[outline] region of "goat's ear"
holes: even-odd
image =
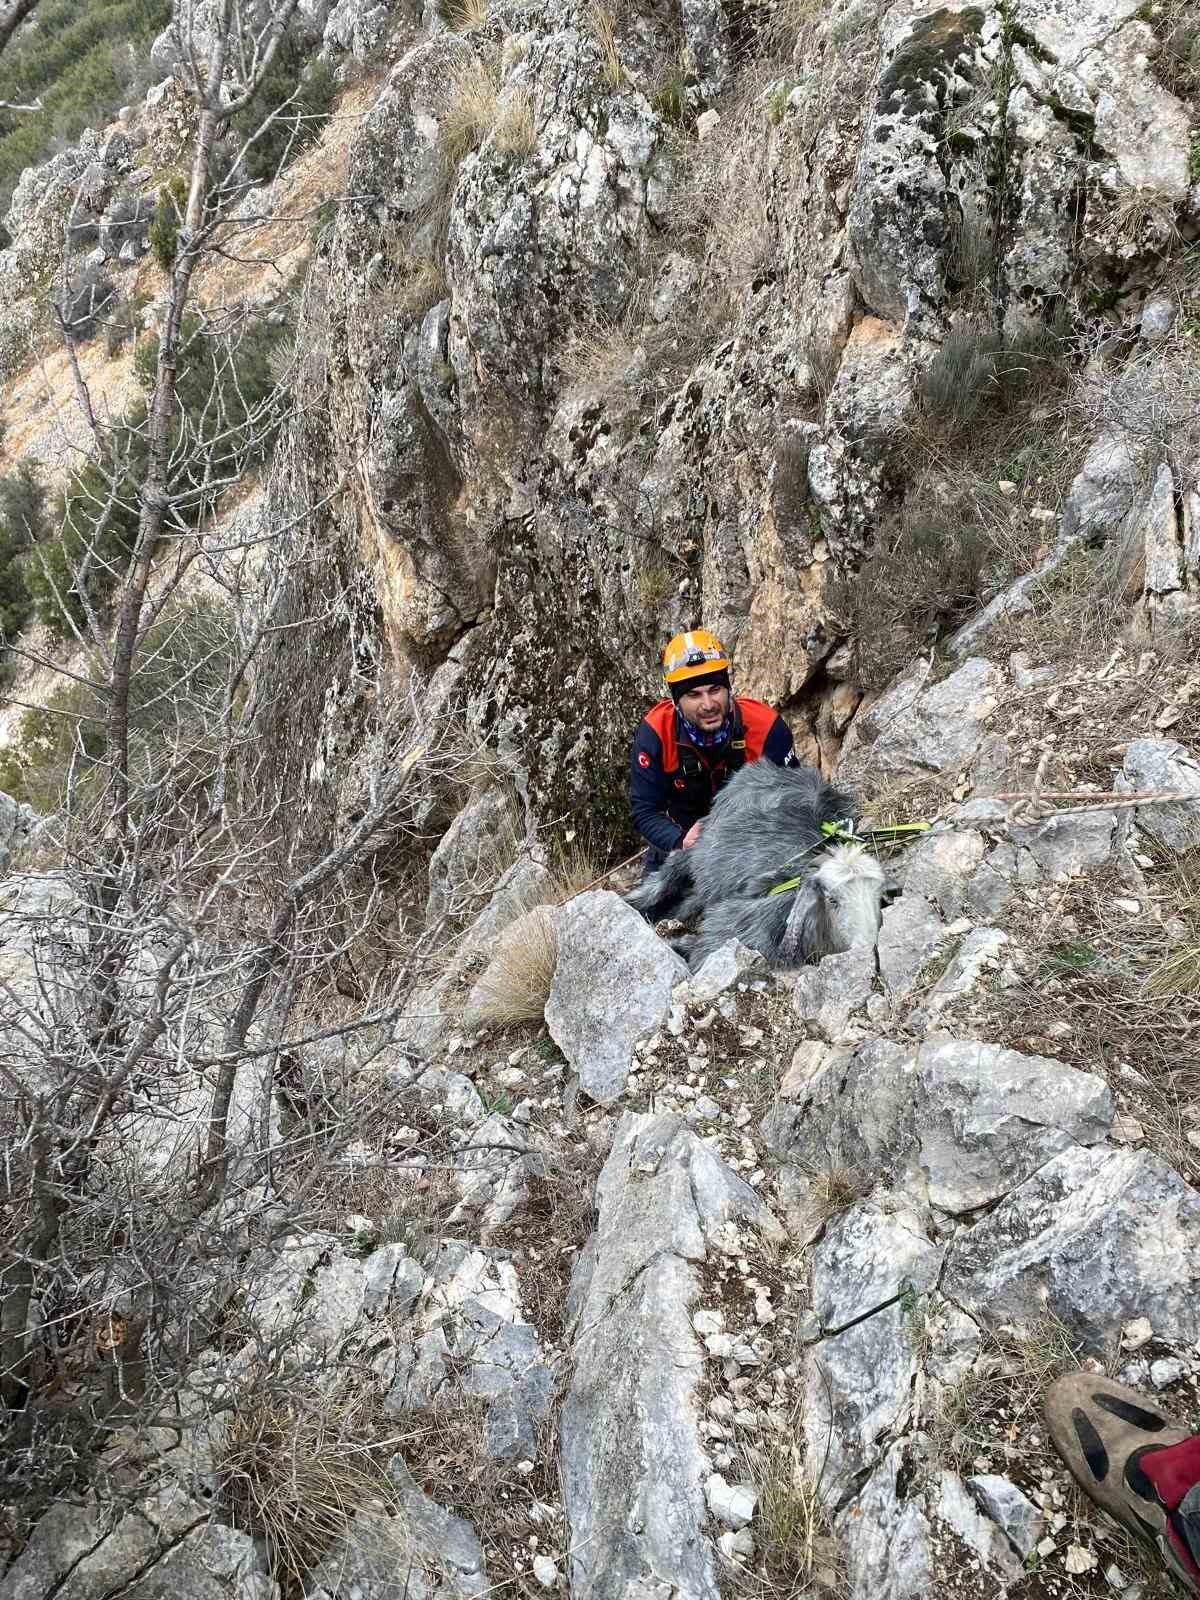
[[[799,965],[818,958],[827,952],[828,939],[827,935],[828,921],[823,892],[814,877],[808,877],[796,890],[781,943],[782,954],[789,963]]]

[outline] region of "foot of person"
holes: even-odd
[[[1043,1409],[1051,1442],[1084,1492],[1114,1520],[1153,1548],[1167,1570],[1191,1593],[1200,1596],[1200,1434],[1190,1432],[1156,1402],[1128,1386],[1084,1371],[1056,1380],[1047,1393]]]

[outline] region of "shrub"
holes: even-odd
[[[1032,323],[1021,336],[1006,339],[993,328],[967,318],[956,324],[922,374],[918,386],[918,403],[925,427],[943,443],[963,439],[982,423],[1024,407],[1035,393],[1042,397],[1061,383],[1066,373],[1066,342],[1058,327]]]
[[[280,393],[269,359],[285,330],[260,321],[230,333],[213,333],[195,316],[184,321],[177,373],[176,404],[169,453],[175,468],[168,486],[172,501],[170,520],[176,526],[194,526],[213,510],[220,489],[270,452],[282,412],[273,402]],[[122,578],[136,539],[147,459],[146,402],[138,402],[105,437],[100,453],[72,476],[58,504],[58,534],[39,545],[28,562],[26,580],[40,618],[55,639],[63,642],[87,624],[86,600],[101,609]],[[153,385],[158,355],[158,336],[147,335],[135,349],[135,371],[147,392]]]
[[[229,659],[229,634],[223,609],[212,600],[200,600],[177,605],[151,627],[136,659],[130,694],[131,765],[150,792],[177,735],[200,746],[219,711]],[[63,809],[72,775],[88,793],[90,774],[106,754],[105,697],[84,683],[70,682],[50,698],[45,708],[26,712],[20,720],[15,740],[0,753],[0,788],[45,814]],[[160,807],[164,796],[156,792],[155,801]]]
[[[529,95],[524,89],[518,89],[509,95],[500,109],[496,121],[496,148],[500,153],[523,157],[532,153],[536,144],[536,128],[533,105]]]
[[[25,554],[43,535],[45,520],[45,492],[37,466],[23,461],[13,473],[0,478],[0,641],[10,640],[18,634],[32,615],[33,603],[26,584],[23,569]],[[0,647],[0,668],[8,663],[8,653]]]
[[[937,645],[979,606],[998,552],[968,493],[963,492],[943,502],[921,495],[905,507],[893,533],[884,535],[856,573],[839,573],[827,587],[826,603],[850,642],[856,676],[864,688],[882,688],[919,651]]]
[[[0,215],[7,210],[16,182],[25,168],[47,159],[56,143],[74,141],[85,128],[101,126],[128,96],[132,60],[144,61],[154,36],[171,20],[171,0],[44,0],[28,25],[11,43],[0,60],[0,102],[28,103],[39,98],[43,108],[35,114],[0,110]],[[122,56],[116,61],[112,40],[123,40]]]
[[[155,212],[148,231],[149,241],[156,260],[165,274],[173,270],[177,247],[178,234],[186,209],[188,193],[183,176],[173,175],[159,191]]]
[[[325,62],[315,61],[304,71],[304,57],[294,41],[286,39],[281,42],[271,69],[254,98],[233,120],[233,130],[241,142],[250,141],[241,152],[237,168],[253,183],[267,182],[317,138],[330,112],[338,88],[332,69]]]

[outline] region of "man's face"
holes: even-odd
[[[720,727],[729,710],[731,698],[730,689],[714,684],[707,684],[681,693],[678,703],[682,714],[690,723],[706,732],[712,732]]]

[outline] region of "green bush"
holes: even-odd
[[[168,487],[173,502],[167,525],[193,527],[214,510],[219,489],[270,453],[283,407],[269,357],[285,331],[261,321],[216,335],[195,316],[185,318],[177,371],[177,400],[169,448],[175,468]],[[100,454],[73,475],[58,503],[58,535],[41,543],[26,562],[26,580],[39,618],[56,640],[64,641],[86,625],[85,599],[100,611],[123,577],[136,540],[147,460],[145,401],[133,406],[106,437]],[[158,356],[158,336],[148,335],[135,348],[134,369],[147,394],[153,388]]]
[[[255,98],[233,119],[233,129],[240,141],[252,140],[239,161],[239,169],[253,183],[270,181],[280,169],[316,139],[331,110],[337,87],[333,72],[326,62],[316,61],[304,71],[304,57],[290,37],[282,40],[274,61]],[[266,118],[277,112],[262,132],[258,131]]]
[[[28,621],[33,609],[23,570],[24,558],[31,547],[43,536],[45,525],[45,492],[37,466],[23,462],[13,473],[0,478],[0,640],[9,640],[16,636]],[[0,667],[4,666],[7,653],[0,649]]]
[[[56,143],[74,141],[85,128],[101,126],[127,97],[128,73],[112,43],[116,40],[144,57],[153,39],[170,21],[171,0],[43,0],[29,26],[20,32],[0,58],[0,102],[29,103],[40,98],[42,110],[32,113],[0,110],[0,215],[6,212],[21,171],[48,158]]]
[[[211,742],[207,733],[219,716],[230,658],[230,635],[223,607],[210,599],[200,599],[176,605],[151,627],[135,659],[130,698],[131,767],[146,802],[161,803],[163,796],[155,790],[169,758],[184,753],[182,765],[175,763],[173,777],[180,790],[204,779],[209,768],[203,754]],[[0,750],[0,789],[46,814],[63,809],[72,783],[84,797],[94,792],[94,773],[106,752],[105,697],[85,684],[71,682],[53,695],[44,709],[27,711],[20,720],[14,742]]]
[[[165,273],[170,274],[174,265],[177,248],[178,234],[186,209],[188,194],[187,186],[182,176],[174,175],[159,191],[155,212],[148,231],[148,240],[158,264]]]

